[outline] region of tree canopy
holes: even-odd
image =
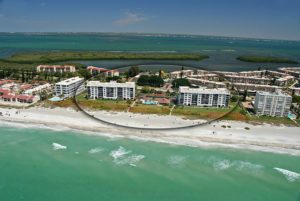
[[[137,80],[137,84],[141,86],[146,86],[159,87],[163,86],[164,82],[162,78],[158,76],[153,75],[149,76],[147,75],[143,75]]]
[[[190,86],[190,84],[188,80],[189,79],[184,78],[181,78],[173,80],[172,84],[173,86],[173,88],[179,88],[181,86]]]
[[[128,71],[128,73],[129,77],[133,77],[139,74],[140,71],[138,66],[134,66],[130,67],[130,69]]]

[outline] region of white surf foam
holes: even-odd
[[[234,161],[233,164],[234,168],[239,171],[246,172],[255,173],[259,173],[264,167],[262,165],[256,164],[246,161]]]
[[[214,169],[218,171],[222,171],[224,170],[231,169],[245,173],[248,173],[257,174],[261,172],[263,170],[264,166],[257,164],[252,163],[247,161],[233,160],[232,161],[228,159],[220,159],[215,157],[211,157],[208,162],[208,163],[213,165]]]
[[[299,179],[300,179],[300,175],[299,173],[293,172],[289,170],[284,169],[276,167],[274,169],[283,174],[289,182],[293,182]]]
[[[216,161],[213,165],[214,169],[219,171],[221,170],[225,170],[231,167],[232,165],[232,163],[228,160],[219,160],[221,161]]]
[[[122,158],[123,159],[117,160],[116,159],[115,164],[119,165],[123,165],[130,164],[128,165],[132,166],[136,167],[136,163],[145,158],[145,156],[143,155],[130,155],[130,156]]]
[[[123,147],[121,146],[116,150],[111,151],[110,156],[112,156],[114,159],[115,160],[120,158],[132,152],[129,150],[127,150]]]
[[[93,148],[88,151],[90,154],[94,154],[102,152],[104,149],[100,147],[96,147],[98,148]]]
[[[53,150],[62,150],[67,149],[67,146],[62,145],[58,143],[52,143]]]
[[[174,155],[175,156],[170,156],[168,159],[167,163],[171,166],[178,167],[182,167],[184,166],[186,162],[186,158],[187,158],[186,156]]]
[[[145,158],[145,156],[143,155],[129,154],[133,151],[129,150],[127,150],[123,147],[121,146],[116,150],[111,151],[110,156],[112,156],[114,160],[112,161],[117,165],[128,165],[136,167],[136,163]]]

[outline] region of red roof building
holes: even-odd
[[[7,89],[0,88],[0,95],[5,95],[10,93],[11,91]]]

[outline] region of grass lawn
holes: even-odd
[[[82,107],[84,108],[88,108],[100,110],[117,111],[127,111],[127,110],[130,105],[130,103],[124,100],[101,100],[103,99],[90,100],[85,98],[86,93],[82,94],[80,94],[76,99],[78,104]]]
[[[149,114],[167,115],[169,115],[170,109],[170,107],[166,106],[149,105],[137,104],[139,105],[136,105],[132,108],[130,108],[130,112],[134,113]]]
[[[173,115],[184,116],[189,119],[215,119],[220,117],[230,111],[230,109],[228,108],[210,108],[184,107],[178,106],[180,107],[176,107],[172,112]]]
[[[249,120],[249,122],[260,123],[265,123],[278,125],[282,124],[287,125],[295,125],[293,126],[297,125],[291,120],[287,118],[283,117],[278,117],[262,116],[252,116]]]

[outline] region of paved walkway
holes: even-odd
[[[136,103],[136,100],[128,107],[127,112],[130,112],[130,108],[134,107]]]
[[[176,105],[172,105],[174,106],[170,109],[170,111],[169,115],[172,115],[172,112]]]

